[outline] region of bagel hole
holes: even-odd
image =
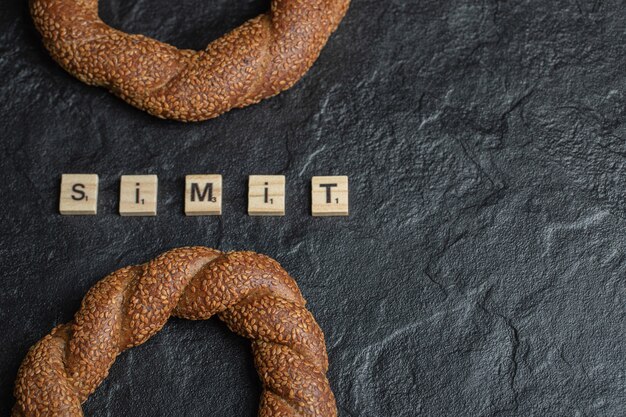
[[[144,344],[126,351],[119,356],[111,368],[109,376],[83,406],[86,415],[96,417],[110,417],[122,415],[145,416],[205,416],[257,416],[262,388],[255,369],[249,341],[231,332],[222,322],[215,318],[205,321],[189,321],[172,318],[163,329]]]
[[[147,2],[138,0],[108,0],[99,2],[99,12],[101,19],[114,28],[128,33],[144,35],[175,46],[182,49],[189,49],[200,50],[205,48],[209,43],[242,24],[246,21],[269,10],[270,0],[251,0],[231,2],[223,0],[201,1],[175,1],[155,0]]]

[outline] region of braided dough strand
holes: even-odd
[[[203,247],[193,247],[172,250],[143,265],[123,268],[102,279],[89,290],[73,322],[59,326],[31,348],[19,370],[14,393],[17,400],[12,417],[66,416],[71,417],[83,416],[81,405],[106,377],[117,356],[125,350],[145,342],[163,327],[171,315],[193,320],[207,319],[217,314],[235,333],[251,339],[256,366],[264,388],[259,413],[260,417],[296,416],[333,417],[337,414],[334,397],[326,377],[328,362],[323,334],[312,315],[305,307],[305,302],[295,282],[277,262],[265,256],[249,252],[224,253]]]
[[[36,26],[43,38],[44,44],[54,59],[69,72],[87,84],[105,87],[129,103],[158,117],[186,121],[199,121],[215,117],[233,108],[247,106],[288,89],[308,71],[347,11],[350,0],[273,0],[269,12],[253,19],[211,43],[202,51],[180,50],[172,46],[141,35],[132,35],[111,28],[98,17],[98,0],[30,0],[31,13]]]

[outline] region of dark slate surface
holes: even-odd
[[[347,17],[311,72],[293,89],[273,99],[204,123],[187,125],[155,119],[127,105],[101,89],[87,87],[66,74],[47,56],[29,19],[26,0],[3,0],[0,9],[1,195],[0,246],[0,415],[9,415],[15,373],[28,348],[58,323],[69,321],[89,287],[106,274],[127,264],[143,262],[169,248],[185,245],[205,245],[225,250],[250,249],[275,257],[296,277],[326,335],[331,362],[330,377],[342,416],[626,416],[626,249],[626,9],[621,1],[525,1],[355,0]],[[228,332],[216,319],[197,324],[174,319],[157,337],[120,357],[107,380],[84,406],[88,416],[254,416],[260,391],[247,341]],[[111,0],[101,2],[102,17],[116,27],[153,36],[181,47],[198,48],[268,7],[268,1],[221,1]],[[218,218],[186,218],[181,208],[185,173],[223,173],[225,182],[224,216]],[[96,172],[101,178],[99,216],[65,218],[57,213],[60,175],[65,172]],[[309,177],[328,173],[351,176],[352,216],[317,220],[309,215]],[[119,218],[117,200],[120,174],[155,173],[160,179],[159,215],[155,218]],[[289,179],[286,218],[251,218],[246,215],[246,177],[264,173],[282,173]]]

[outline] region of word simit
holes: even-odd
[[[122,175],[120,181],[119,212],[121,216],[157,216],[158,177],[154,175]],[[62,215],[97,215],[97,209],[99,178],[97,174],[63,174],[61,182],[59,210]],[[285,175],[250,175],[248,183],[248,215],[253,216],[285,216]],[[212,175],[187,175],[185,183],[185,215],[192,216],[222,215],[222,176],[217,174]],[[313,216],[349,216],[349,193],[347,176],[314,176],[311,181],[311,212]]]

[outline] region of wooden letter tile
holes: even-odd
[[[279,175],[264,176],[262,175],[251,175],[249,178],[248,203],[248,213],[252,216],[285,216],[285,176]]]
[[[99,180],[97,174],[63,174],[61,181],[61,188],[59,209],[61,214],[66,215],[95,215],[97,212],[98,186]]]
[[[156,175],[122,175],[120,183],[120,203],[119,208],[121,216],[155,216],[157,213],[157,198],[158,180]]]
[[[312,216],[349,216],[349,199],[348,176],[317,176],[312,178]]]
[[[185,214],[189,216],[212,215],[222,215],[222,175],[186,175],[185,200]]]

